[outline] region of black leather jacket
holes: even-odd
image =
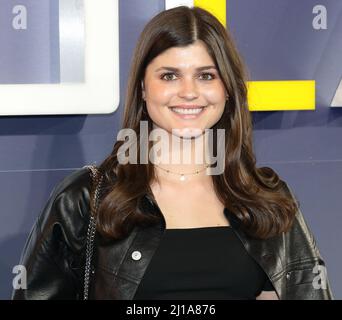
[[[26,266],[27,274],[27,289],[13,290],[12,299],[83,299],[83,283],[85,259],[85,246],[87,229],[89,221],[89,203],[92,180],[87,168],[83,168],[69,175],[59,184],[55,188],[43,211],[34,226],[28,239],[21,258],[21,264]],[[285,234],[265,240],[258,240],[250,238],[239,228],[239,221],[234,215],[226,213],[231,226],[244,245],[249,254],[256,260],[269,277],[275,289],[279,299],[333,299],[328,279],[324,275],[324,263],[316,246],[315,241],[299,210],[291,230]],[[148,265],[158,245],[165,228],[165,221],[162,216],[160,225],[142,228],[136,227],[127,238],[113,242],[109,245],[97,244],[94,259],[96,267],[92,276],[89,299],[132,299]],[[144,210],[162,215],[159,209],[150,197],[146,195],[143,202]],[[313,268],[318,264],[322,267],[318,270]],[[323,282],[319,280],[320,275]]]

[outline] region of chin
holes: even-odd
[[[196,138],[200,136],[204,133],[204,129],[196,128],[191,128],[185,127],[187,128],[176,128],[172,129],[172,134],[185,139],[192,139]]]

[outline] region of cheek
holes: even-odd
[[[147,87],[146,88],[146,99],[152,103],[163,104],[167,104],[167,103],[174,93],[174,89],[169,85],[168,86],[159,81],[150,81]]]
[[[225,93],[224,89],[220,86],[216,86],[218,87],[206,88],[206,90],[203,90],[203,95],[207,101],[211,104],[216,104],[214,105],[220,104],[224,104],[225,102]]]
[[[165,87],[160,85],[161,84],[154,83],[150,83],[150,84],[146,89],[145,94],[146,92],[146,102],[147,110],[152,120],[156,122],[161,119],[162,116],[165,112],[166,108],[169,104],[172,96],[168,91],[169,90],[165,90]]]

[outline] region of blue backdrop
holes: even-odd
[[[227,0],[227,21],[250,71],[253,80],[316,80],[316,111],[266,112],[253,113],[255,146],[258,164],[270,166],[289,184],[300,201],[303,214],[315,236],[322,255],[327,264],[329,277],[335,298],[342,299],[342,277],[338,274],[342,268],[342,255],[340,251],[342,240],[341,192],[342,170],[342,108],[329,108],[342,74],[342,39],[342,2],[338,0],[321,0],[328,10],[328,29],[315,31],[312,27],[312,9],[317,3],[313,0],[300,1],[286,0],[279,1],[267,0],[250,1],[246,0]],[[54,185],[67,175],[86,164],[101,162],[111,150],[119,128],[130,60],[136,40],[144,25],[152,16],[164,9],[164,0],[120,0],[120,68],[121,104],[117,111],[110,115],[68,116],[0,117],[0,198],[1,208],[0,239],[0,299],[9,299],[12,288],[12,267],[18,263],[20,254],[33,222],[41,211]]]

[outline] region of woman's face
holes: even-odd
[[[199,40],[194,43],[185,47],[172,47],[153,59],[146,69],[144,80],[142,84],[143,88],[143,98],[145,99],[148,113],[153,122],[155,127],[164,129],[171,133],[173,128],[177,130],[172,133],[181,136],[195,136],[216,124],[223,114],[226,100],[226,90],[213,61],[206,49],[205,44]]]

